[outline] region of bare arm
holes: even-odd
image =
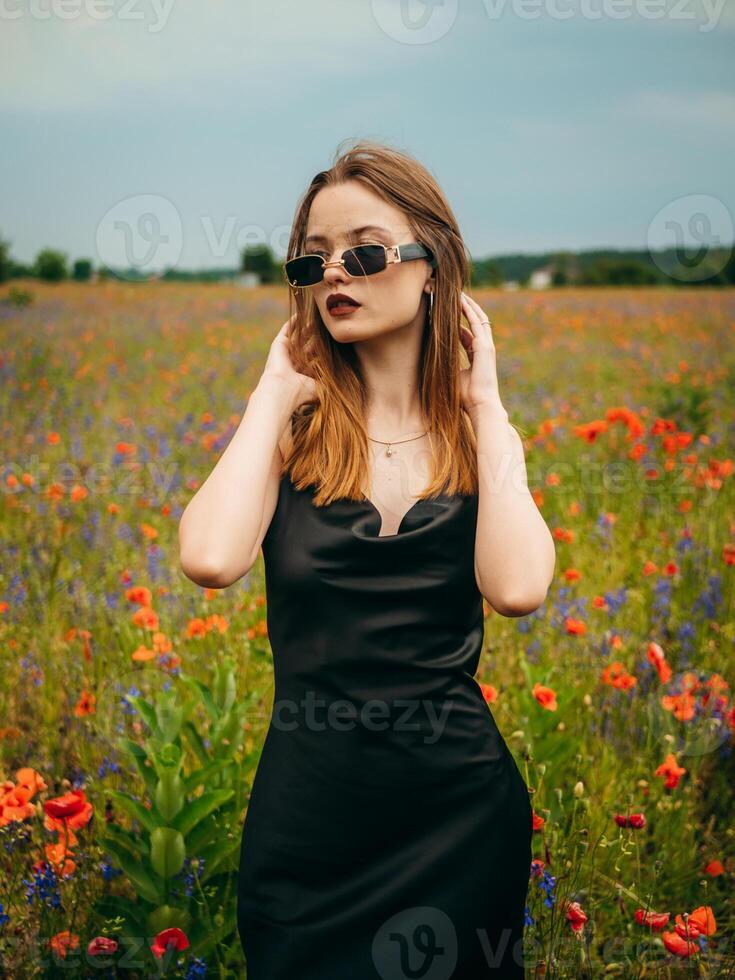
[[[463,403],[470,417],[476,438],[479,482],[479,494],[475,548],[475,575],[478,588],[489,604],[502,615],[511,617],[528,615],[543,603],[554,574],[556,558],[554,539],[528,489],[523,443],[517,431],[510,424],[499,395],[494,338],[490,321],[479,304],[463,291],[461,295],[462,309],[470,327],[461,327],[461,339],[470,360],[470,367],[459,372]]]
[[[479,480],[480,484],[475,556],[475,571],[478,588],[495,610],[506,617],[523,616],[532,612],[543,603],[554,574],[556,558],[554,540],[528,489],[523,445],[519,434],[509,422],[507,413],[498,400],[470,411],[470,415],[477,440]]]
[[[243,417],[233,437],[210,474],[185,509],[179,524],[180,565],[185,575],[197,584],[212,588],[224,588],[241,578],[254,564],[276,506],[282,456],[281,445],[285,447],[290,436],[290,419],[294,409],[314,393],[313,380],[292,370],[288,356],[288,329],[291,321],[287,321],[274,340],[264,372],[249,400]]]

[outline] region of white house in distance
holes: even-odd
[[[245,271],[247,272],[241,273],[237,281],[240,286],[249,287],[259,286],[261,279],[258,273],[251,271]]]
[[[532,272],[529,278],[529,287],[535,289],[544,289],[550,287],[552,279],[552,270],[549,266],[537,269]]]

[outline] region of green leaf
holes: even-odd
[[[193,678],[187,678],[189,684],[198,694],[208,713],[212,719],[216,721],[219,716],[219,712],[216,706],[209,688],[197,679]]]
[[[218,759],[193,772],[183,780],[186,792],[190,794],[201,785],[207,785],[212,777],[230,765],[229,760]]]
[[[191,956],[199,956],[211,951],[218,946],[234,932],[236,928],[235,911],[231,908],[224,914],[223,921],[220,925],[213,928],[206,922],[202,920],[195,923],[187,934],[190,941],[190,946],[187,952]],[[235,902],[229,904],[234,907]]]
[[[223,861],[231,855],[239,850],[241,841],[238,837],[233,835],[232,839],[227,839],[216,841],[199,851],[195,856],[204,860],[205,864],[202,876],[203,881],[207,879],[218,867]]]
[[[170,827],[159,827],[151,835],[151,862],[156,872],[163,878],[167,879],[177,874],[183,867],[186,855],[186,849],[183,834]]]
[[[219,789],[205,793],[189,802],[172,822],[172,826],[186,836],[197,824],[214,810],[232,797],[235,792],[231,789]]]
[[[169,697],[157,704],[156,713],[157,723],[162,735],[167,741],[172,742],[177,738],[183,721],[183,711],[181,707],[175,703],[173,698]]]
[[[147,917],[146,922],[148,929],[152,935],[156,935],[162,930],[174,927],[180,928],[182,931],[187,932],[191,923],[191,915],[187,908],[171,906],[165,904],[150,912]]]
[[[154,812],[145,807],[144,805],[127,794],[114,790],[108,790],[107,795],[114,801],[134,819],[138,820],[143,827],[151,834],[160,824],[160,821]]]
[[[217,750],[217,755],[228,757],[236,752],[245,735],[243,727],[242,716],[245,707],[240,705],[240,709],[234,708],[226,715],[222,717],[221,724],[217,726],[213,739],[213,744]]]
[[[204,765],[208,764],[211,760],[208,752],[201,737],[192,722],[186,722],[181,730],[188,740],[201,763]]]
[[[160,903],[163,897],[153,878],[149,875],[140,862],[131,857],[128,851],[117,842],[106,836],[102,840],[102,846],[127,877],[140,896],[151,902]]]
[[[118,739],[118,747],[128,753],[133,759],[140,774],[143,778],[148,788],[153,790],[157,781],[157,776],[154,768],[144,763],[149,759],[145,749],[132,740],[125,738]]]
[[[156,806],[166,823],[170,825],[175,816],[182,810],[186,802],[184,782],[178,773],[169,771],[162,773],[154,793],[154,799]]]
[[[145,851],[143,842],[129,831],[114,823],[105,824],[104,837],[121,847],[125,849],[133,860],[139,861],[144,857]]]
[[[228,806],[226,813],[219,812],[212,814],[200,821],[186,837],[187,850],[190,855],[197,855],[200,849],[210,844],[213,840],[220,839],[222,834],[222,826],[221,821],[231,820]]]
[[[158,732],[158,724],[155,709],[151,704],[139,695],[127,696],[126,700],[130,702],[133,707],[135,707],[153,732]]]
[[[236,698],[236,683],[234,671],[234,666],[231,658],[226,658],[225,661],[217,665],[215,672],[214,691],[214,698],[222,713],[228,712],[234,703]]]
[[[145,907],[141,907],[141,903],[136,903],[124,896],[114,895],[106,895],[99,898],[94,904],[94,912],[101,917],[109,919],[114,919],[122,916],[126,922],[121,930],[130,936],[140,937],[145,935],[143,920],[145,913]]]

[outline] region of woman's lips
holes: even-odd
[[[333,306],[327,311],[333,316],[343,316],[351,314],[360,309],[360,306],[346,303]]]

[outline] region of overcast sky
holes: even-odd
[[[53,246],[100,263],[131,254],[143,266],[148,242],[152,262],[190,267],[236,265],[240,245],[267,240],[282,255],[296,203],[314,173],[328,166],[340,140],[363,136],[385,141],[418,157],[441,182],[473,257],[517,251],[674,243],[677,226],[694,241],[703,234],[733,240],[735,138],[735,0],[380,0],[0,0],[0,236],[10,240],[14,258],[30,262],[41,247]]]

